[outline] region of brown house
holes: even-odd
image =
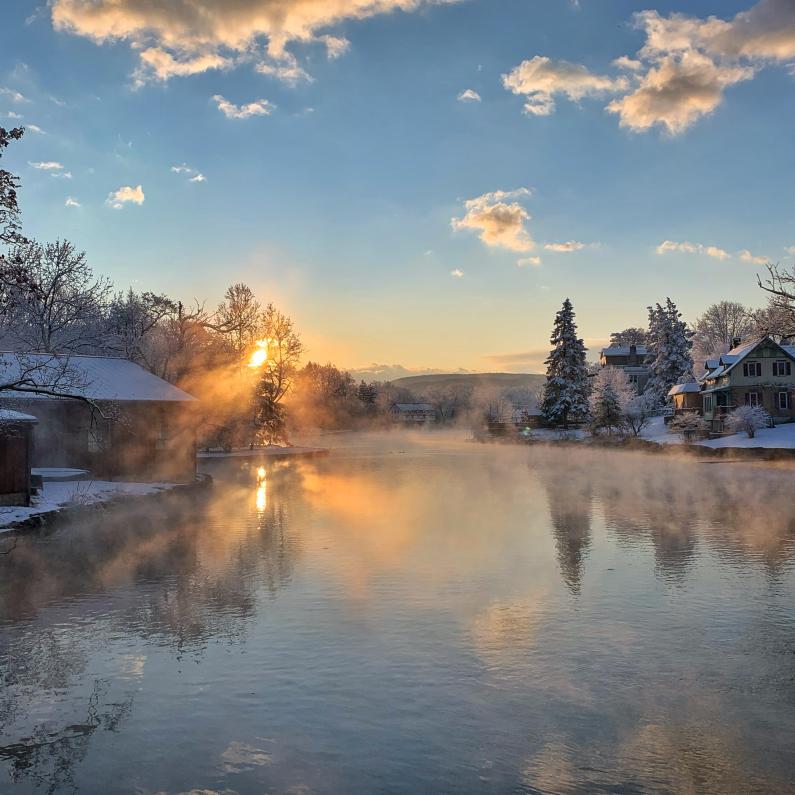
[[[64,375],[65,386],[58,389],[74,396],[67,398],[7,391],[0,396],[6,407],[24,411],[37,419],[33,438],[33,467],[66,467],[87,469],[96,477],[123,479],[185,481],[194,479],[196,464],[195,424],[192,420],[195,398],[129,360],[95,356],[54,356],[47,354],[26,354],[24,360],[34,379],[40,378],[45,384],[49,364],[54,363]],[[14,354],[0,354],[0,366],[5,382],[19,364]]]
[[[31,488],[32,442],[33,428],[37,421],[33,416],[9,410],[0,410],[0,506],[26,506],[30,504]]]
[[[601,350],[599,362],[601,367],[615,367],[621,369],[626,375],[629,383],[633,385],[639,394],[643,392],[650,377],[650,369],[647,363],[648,350],[644,345],[627,345],[625,346],[611,346]]]

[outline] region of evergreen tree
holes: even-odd
[[[286,413],[285,408],[277,397],[277,392],[273,382],[267,372],[263,372],[258,379],[254,398],[255,408],[254,419],[255,437],[258,442],[266,444],[278,444],[287,442],[286,425]]]
[[[693,333],[681,318],[681,314],[672,300],[667,297],[665,306],[658,305],[648,307],[649,315],[649,325],[647,336],[648,361],[651,371],[651,375],[646,387],[647,395],[658,405],[665,403],[668,392],[673,385],[693,379],[692,339]]]
[[[577,335],[577,328],[574,320],[575,314],[570,300],[566,298],[561,309],[556,316],[550,341],[553,348],[546,361],[547,370],[541,409],[542,415],[547,422],[554,425],[562,425],[566,430],[570,420],[585,420],[588,415],[588,401],[590,389],[587,366],[585,361],[586,351],[583,341]]]
[[[626,412],[635,394],[624,372],[618,368],[606,367],[601,369],[593,381],[593,386],[590,400],[591,420],[591,427],[594,432],[605,431],[610,435],[623,430],[627,422]]]

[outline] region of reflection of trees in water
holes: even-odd
[[[586,478],[559,476],[560,472],[538,473],[546,488],[553,535],[556,543],[557,555],[562,577],[570,591],[575,595],[580,592],[584,564],[591,542],[591,511],[592,493],[590,484]]]
[[[65,691],[70,697],[84,685],[88,664],[106,636],[137,637],[174,648],[178,658],[184,653],[202,654],[211,638],[240,642],[264,597],[272,600],[290,582],[302,545],[290,532],[285,497],[294,486],[287,472],[273,482],[266,509],[255,511],[255,484],[218,484],[210,498],[198,502],[173,496],[161,501],[89,514],[48,536],[22,537],[11,555],[0,557],[0,622],[0,679],[0,728],[8,743],[0,751],[0,761],[17,781],[26,776],[47,792],[67,792],[74,787],[73,773],[87,752],[91,738],[97,731],[113,731],[131,708],[133,699],[107,700],[104,683],[95,683],[86,714],[55,731],[51,725],[19,728],[36,703],[49,698],[62,705],[56,691]],[[70,634],[49,628],[51,606],[58,611],[58,623],[70,625]]]
[[[97,731],[116,732],[122,722],[130,713],[134,696],[130,695],[120,702],[110,702],[106,700],[107,682],[97,679],[94,683],[85,710],[80,720],[55,730],[49,724],[37,724],[29,735],[14,743],[0,747],[0,761],[6,763],[11,780],[16,784],[26,778],[32,781],[37,789],[50,795],[68,792],[79,792],[74,777],[76,768],[88,753],[92,738]]]

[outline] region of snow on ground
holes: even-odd
[[[644,440],[661,444],[680,444],[683,442],[682,435],[678,433],[671,433],[666,425],[662,416],[651,418],[646,426],[642,430],[640,436]]]
[[[757,431],[754,438],[748,438],[745,433],[731,435],[711,440],[699,442],[702,446],[714,448],[764,448],[795,449],[795,423],[790,423],[763,429]]]
[[[728,435],[716,439],[699,441],[693,444],[711,448],[764,448],[795,449],[795,423],[789,423],[757,431],[754,439],[748,438],[746,433]],[[683,444],[682,434],[669,432],[662,417],[654,417],[642,431],[641,436],[644,440],[661,444]]]
[[[92,481],[45,482],[41,494],[33,498],[34,504],[28,507],[22,506],[0,507],[0,529],[5,528],[12,524],[23,521],[38,515],[59,510],[68,506],[87,506],[109,501],[115,498],[125,496],[142,496],[173,488],[176,484],[162,482],[150,483],[116,482],[90,480]]]

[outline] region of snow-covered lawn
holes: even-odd
[[[34,500],[34,504],[28,507],[17,506],[9,507],[0,507],[0,530],[16,523],[24,521],[35,516],[71,506],[86,506],[104,502],[123,496],[143,496],[174,488],[175,484],[162,482],[150,483],[115,482],[91,480],[86,481],[45,482],[41,493]]]
[[[705,440],[693,443],[704,447],[717,448],[766,448],[795,449],[795,423],[790,423],[758,430],[754,438],[748,438],[745,433],[734,434],[710,440]],[[642,431],[641,436],[644,440],[661,444],[683,444],[681,434],[669,432],[662,417],[654,417]]]
[[[702,446],[714,448],[764,448],[795,449],[795,423],[789,423],[769,428],[757,430],[754,438],[748,438],[745,433],[731,435],[711,440],[700,442]]]

